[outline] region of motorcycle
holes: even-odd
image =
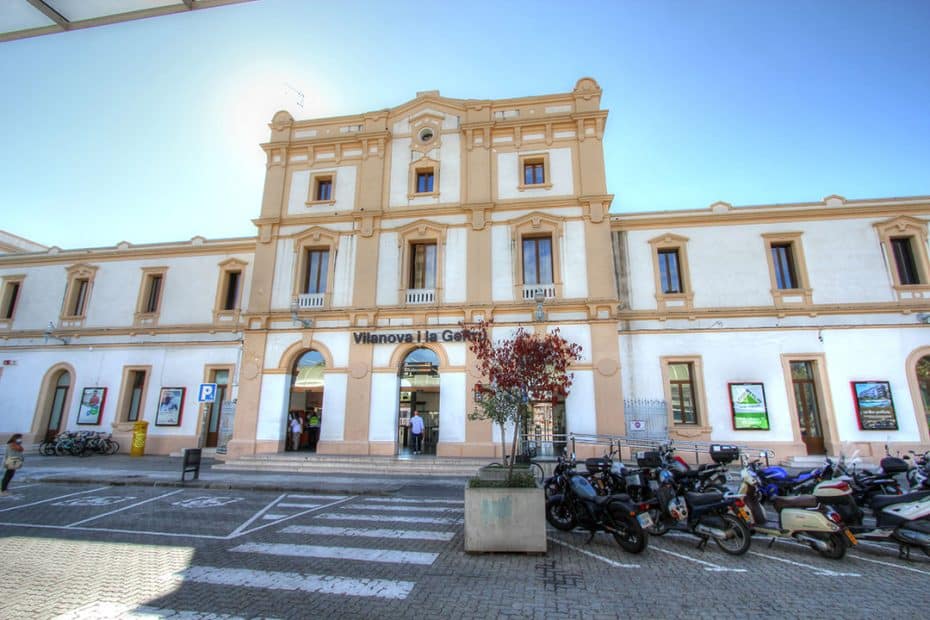
[[[912,460],[913,466],[908,468],[906,475],[910,491],[921,490],[930,490],[930,451],[920,454],[910,449],[909,454],[902,457],[907,460]]]
[[[773,501],[777,519],[771,522],[765,509],[760,500],[760,495],[758,490],[762,483],[754,470],[747,465],[741,472],[741,482],[738,494],[742,496],[752,516],[751,532],[772,537],[769,546],[778,538],[792,539],[809,545],[824,557],[831,559],[840,559],[844,557],[848,547],[858,544],[856,538],[845,525],[840,514],[828,505],[821,504],[815,496],[777,497]]]
[[[555,528],[567,531],[579,526],[589,531],[590,535],[586,542],[590,542],[598,531],[610,533],[619,546],[630,553],[640,553],[646,549],[648,542],[648,536],[644,528],[651,525],[651,520],[644,508],[632,502],[628,495],[622,494],[604,496],[598,495],[586,477],[579,473],[566,469],[560,474],[566,483],[564,493],[552,495],[546,502],[546,518]]]
[[[875,517],[875,525],[866,525],[864,521],[864,513],[855,501],[852,488],[847,480],[839,479],[821,482],[814,488],[814,496],[822,503],[828,505],[839,513],[845,523],[858,540],[881,541],[895,541],[899,547],[899,557],[910,559],[910,551],[914,546],[921,549],[930,557],[930,491],[922,491],[899,495],[873,495],[870,505]]]
[[[760,480],[759,494],[761,501],[772,501],[777,497],[801,493],[812,490],[814,486],[826,477],[832,477],[832,462],[828,458],[826,468],[816,468],[791,475],[786,468],[779,466],[762,466],[761,461],[755,460],[749,465]]]
[[[747,522],[751,518],[742,499],[734,495],[725,495],[717,491],[702,493],[682,491],[676,483],[674,475],[667,467],[658,469],[658,479],[659,485],[654,502],[658,503],[658,528],[675,529],[694,535],[700,539],[698,548],[703,549],[711,537],[724,552],[733,555],[741,555],[747,552],[751,543],[751,535]]]

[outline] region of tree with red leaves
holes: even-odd
[[[580,358],[581,347],[562,338],[557,328],[551,332],[541,335],[519,327],[512,337],[493,342],[489,334],[490,322],[465,327],[469,348],[477,359],[478,369],[488,381],[481,391],[487,396],[479,405],[477,417],[494,421],[501,426],[502,442],[502,453],[506,454],[504,438],[505,425],[509,422],[515,424],[510,455],[516,455],[517,436],[530,410],[532,402],[558,402],[566,399],[573,381],[573,373],[569,372],[570,365]],[[512,477],[514,458],[511,458],[508,479]]]

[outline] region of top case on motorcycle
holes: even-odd
[[[803,496],[787,497],[776,497],[773,503],[776,510],[780,511],[785,508],[813,508],[818,506],[819,501],[815,496],[809,495],[801,495]]]
[[[922,500],[930,496],[930,491],[921,491],[900,495],[874,495],[871,501],[871,509],[878,510],[888,505],[909,503]]]
[[[689,492],[685,494],[686,501],[691,506],[698,506],[716,503],[722,500],[722,493],[714,491],[703,493]]]
[[[906,473],[909,469],[907,461],[896,457],[886,457],[881,460],[880,464],[882,471],[886,474],[895,474]]]
[[[607,471],[610,469],[611,461],[605,458],[587,458],[585,461],[585,466],[588,472],[595,473],[602,471]]]

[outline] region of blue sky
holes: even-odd
[[[297,118],[357,113],[399,105],[424,89],[459,98],[499,98],[570,91],[578,77],[593,76],[604,89],[603,107],[611,110],[604,142],[609,191],[615,195],[614,213],[706,207],[719,199],[737,205],[814,201],[834,193],[853,198],[930,195],[930,1],[861,1],[855,0],[538,2],[315,2],[295,0],[258,0],[248,3],[0,44],[0,228],[45,244],[67,248],[167,241],[252,235],[261,200],[265,158],[257,144],[267,139],[270,116],[285,104]],[[297,108],[286,83],[305,93],[304,108]]]

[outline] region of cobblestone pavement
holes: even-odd
[[[739,617],[925,617],[930,585],[930,560],[922,555],[907,563],[889,546],[862,544],[841,562],[825,560],[803,546],[755,540],[749,554],[734,559],[712,546],[698,552],[695,540],[675,533],[652,539],[644,554],[627,555],[607,536],[586,543],[586,534],[551,531],[546,555],[466,554],[463,549],[461,489],[384,497],[149,487],[117,487],[14,482],[11,495],[0,498],[0,534],[6,571],[0,618],[397,618],[494,618]]]

